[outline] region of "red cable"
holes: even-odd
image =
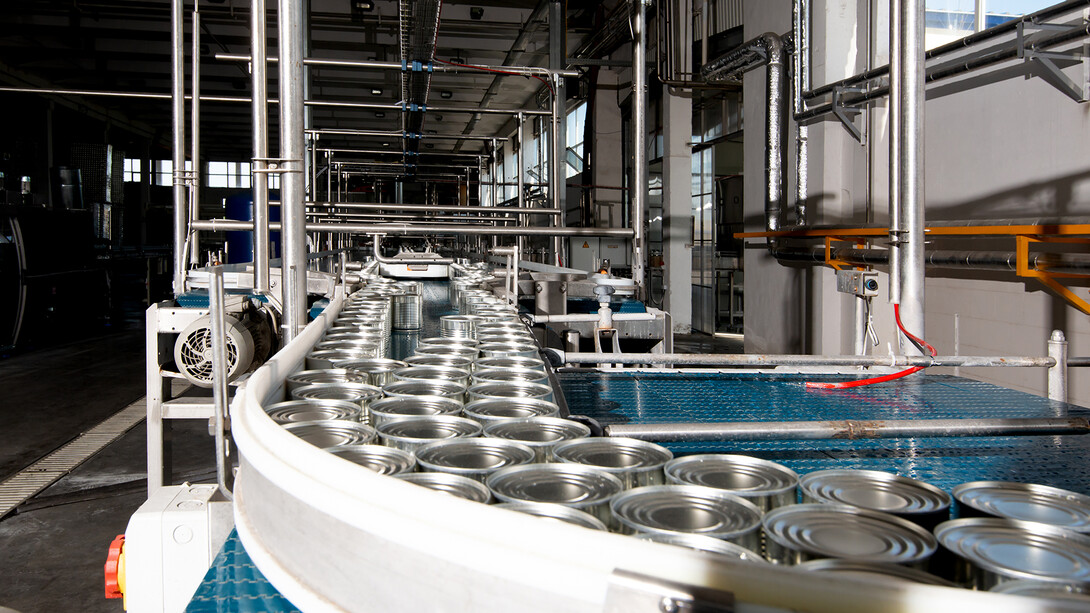
[[[459,63],[443,60],[433,56],[433,60],[444,64],[487,72],[512,76],[527,76],[535,78],[544,84],[549,90],[551,95],[556,95],[550,83],[544,79],[537,75],[525,75],[514,72],[495,69],[487,67]]]
[[[806,382],[805,387],[809,389],[846,389],[881,383],[905,377],[925,369],[925,366],[916,366],[894,373],[877,377],[852,381],[835,383],[821,382]],[[899,305],[894,303],[894,310],[896,322],[901,332],[920,349],[926,349],[933,358],[937,353],[934,347],[922,339],[910,333],[904,328],[899,315]]]

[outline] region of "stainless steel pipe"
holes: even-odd
[[[173,247],[173,290],[175,295],[179,295],[185,291],[185,280],[187,264],[185,258],[188,229],[187,189],[184,178],[185,140],[184,30],[183,0],[171,0],[171,61],[172,143]]]
[[[606,435],[612,437],[626,437],[659,442],[685,442],[755,440],[819,440],[840,439],[845,440],[901,438],[1025,436],[1046,435],[1081,435],[1090,433],[1090,422],[1085,418],[1010,418],[1004,419],[869,420],[762,422],[681,423],[671,424],[613,424],[605,427]]]
[[[567,352],[550,348],[546,350],[556,356],[560,362],[574,364],[597,364],[606,361],[610,363],[644,364],[697,365],[736,367],[810,366],[849,367],[859,366],[896,368],[913,366],[970,367],[1050,367],[1056,365],[1052,357],[1023,356],[861,356],[857,355],[841,356],[802,355],[796,354],[701,354],[667,353],[631,353],[609,354],[607,360],[603,360],[603,354],[591,352]]]
[[[284,171],[281,175],[282,265],[282,289],[284,312],[283,324],[285,344],[293,339],[306,324],[306,283],[307,257],[304,194],[303,157],[305,153],[304,133],[303,42],[303,0],[278,0],[278,38],[282,60],[279,64],[280,114],[280,162]]]
[[[591,236],[625,238],[631,238],[633,232],[627,228],[613,228],[567,227],[563,228],[467,226],[427,224],[416,225],[406,224],[339,224],[311,223],[306,225],[306,231],[325,231],[364,234],[381,233],[392,235],[455,234],[516,236],[521,235],[544,236]],[[199,220],[193,224],[194,229],[204,231],[248,231],[253,229],[252,222],[229,220]],[[269,223],[270,230],[281,230],[282,223]]]
[[[232,493],[227,485],[227,462],[226,425],[229,391],[228,384],[229,368],[227,350],[227,339],[225,321],[225,300],[223,267],[217,266],[213,268],[211,282],[209,286],[209,315],[211,336],[214,416],[217,484],[219,490],[228,500],[232,500]]]
[[[632,277],[637,287],[637,298],[646,299],[650,294],[647,286],[646,259],[648,255],[646,231],[647,217],[647,200],[649,185],[647,151],[647,82],[646,50],[647,40],[647,4],[646,0],[634,0],[632,61],[633,89],[633,189],[631,193],[631,215],[630,224],[633,231],[632,248]]]
[[[191,223],[199,218],[200,187],[201,181],[200,146],[200,43],[201,45],[199,2],[194,2],[194,9],[192,13],[191,50],[191,97],[190,101],[191,119],[191,156],[193,168],[190,175],[189,188],[188,223]],[[190,264],[194,266],[198,265],[200,255],[196,239],[190,231],[188,237],[190,241],[189,260]]]
[[[268,85],[266,56],[267,52],[267,23],[266,0],[251,0],[251,54],[257,60],[251,63],[253,158],[252,171],[265,170],[264,160],[268,159]],[[260,172],[252,172],[253,197],[252,218],[254,223],[253,250],[255,278],[255,290],[260,293],[270,291],[269,256],[269,203],[268,176]]]
[[[461,66],[439,63],[431,63],[426,65],[431,72],[444,72],[477,74],[482,70],[497,70],[515,74],[521,76],[558,74],[565,77],[576,77],[581,74],[576,70],[551,70],[547,68],[527,66],[511,66],[469,65]],[[310,58],[304,58],[304,65],[311,66],[346,67],[355,67],[373,69],[406,70],[406,66],[397,62]],[[218,60],[237,61],[251,61],[249,56],[234,54],[216,54],[214,58]],[[266,58],[268,62],[279,62],[277,57]]]

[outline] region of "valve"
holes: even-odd
[[[104,566],[105,582],[105,598],[110,599],[123,598],[125,589],[125,565],[124,552],[125,534],[115,536],[109,547],[107,560]]]

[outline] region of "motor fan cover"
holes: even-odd
[[[197,319],[184,329],[175,342],[174,351],[175,363],[181,374],[192,383],[200,387],[208,388],[212,386],[212,359],[211,320],[207,315]],[[227,344],[228,380],[233,380],[248,370],[253,360],[255,347],[254,338],[247,326],[234,316],[228,315],[224,318]]]

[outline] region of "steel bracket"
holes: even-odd
[[[1063,72],[1055,62],[1057,60],[1080,61],[1084,59],[1082,53],[1077,51],[1065,52],[1053,52],[1039,51],[1034,48],[1032,42],[1027,45],[1026,36],[1026,22],[1019,22],[1017,29],[1017,56],[1027,63],[1034,62],[1046,71],[1042,76],[1044,80],[1076,102],[1082,103],[1090,100],[1090,85],[1086,82],[1079,84],[1074,81]],[[1027,25],[1031,30],[1070,31],[1081,29],[1087,25],[1085,21],[1079,26],[1042,23]]]
[[[863,140],[861,131],[854,123],[853,119],[848,113],[857,114],[862,111],[857,107],[842,104],[842,93],[861,93],[863,90],[859,88],[847,88],[837,87],[832,90],[831,107],[831,112],[844,126],[853,137],[862,144]]]
[[[735,601],[733,593],[708,587],[684,584],[620,569],[615,569],[610,580],[602,613],[733,613]]]

